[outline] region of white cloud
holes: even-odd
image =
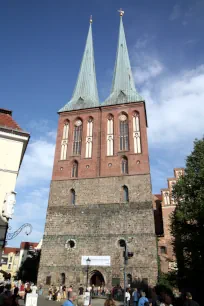
[[[34,140],[29,143],[27,151],[24,157],[22,165],[19,176],[17,182],[17,189],[20,187],[24,187],[34,185],[40,181],[46,181],[51,179],[51,173],[53,164],[54,156],[55,142],[52,134],[51,136],[44,139],[40,139]]]
[[[183,146],[188,143],[193,143],[194,138],[202,136],[204,129],[204,82],[204,66],[201,66],[196,69],[188,71],[181,72],[180,75],[165,78],[155,85],[157,88],[157,94],[154,93],[151,87],[144,86],[144,92],[140,93],[145,97],[146,92],[151,98],[151,103],[149,103],[147,99],[149,128],[149,142],[153,145],[162,146],[168,143],[168,146],[182,143]]]
[[[174,5],[172,12],[169,17],[169,20],[173,21],[174,20],[178,19],[180,17],[181,13],[181,9],[179,4],[175,4],[177,5]]]

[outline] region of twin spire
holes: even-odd
[[[73,95],[70,101],[61,109],[58,111],[61,112],[96,107],[100,106],[99,102],[96,78],[94,55],[93,45],[92,28],[92,16],[90,19],[90,24],[85,48],[83,56],[79,73]],[[122,18],[124,11],[120,10],[120,23],[118,44],[115,67],[112,86],[111,95],[100,105],[110,105],[127,103],[143,101],[143,99],[137,92],[134,83],[129,57]]]

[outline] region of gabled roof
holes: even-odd
[[[10,247],[5,247],[3,251],[4,253],[4,255],[8,255],[10,253],[15,253],[16,254],[20,252],[20,248]]]
[[[121,14],[120,21],[119,35],[117,51],[116,58],[114,74],[113,79],[112,88],[110,96],[101,104],[103,105],[108,105],[121,104],[133,102],[140,102],[145,100],[140,96],[136,90],[132,73],[126,41],[122,17],[123,14]]]
[[[28,242],[21,242],[20,246],[20,250],[21,249],[27,250],[36,248],[38,245],[38,243]]]
[[[12,111],[10,110],[5,109],[1,108],[0,109],[0,127],[12,129],[19,131],[23,131],[19,125],[17,123],[12,117]]]
[[[92,19],[91,19],[85,48],[78,77],[72,98],[64,107],[59,110],[59,113],[62,112],[80,109],[90,108],[99,106],[99,102],[97,86],[96,77],[95,67],[94,54],[93,44],[92,29]]]

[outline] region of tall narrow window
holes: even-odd
[[[129,194],[128,187],[127,186],[123,186],[123,201],[128,202],[129,202]]]
[[[72,188],[70,192],[71,196],[71,204],[74,205],[75,205],[76,196],[74,188],[73,190]]]
[[[67,156],[68,139],[69,129],[69,122],[66,120],[64,124],[63,130],[63,134],[61,144],[61,154],[60,159],[62,160],[66,160]]]
[[[122,174],[128,174],[128,161],[127,157],[123,156],[125,157],[122,158],[121,165]]]
[[[113,147],[114,143],[113,128],[113,116],[111,115],[110,114],[107,120],[107,156],[113,156]]]
[[[128,150],[129,145],[128,144],[129,141],[128,136],[128,119],[127,115],[123,114],[122,113],[119,117],[120,125],[120,149],[121,151],[125,151]]]
[[[78,162],[76,161],[73,162],[72,171],[72,176],[73,178],[77,178],[78,176]]]
[[[74,130],[73,148],[73,155],[79,155],[81,154],[81,150],[82,134],[82,122],[79,118],[75,123]]]
[[[88,122],[87,123],[87,128],[86,145],[86,150],[85,157],[87,158],[91,158],[92,156],[92,151],[93,135],[93,118],[89,118]]]
[[[134,153],[138,153],[137,154],[141,153],[141,145],[140,128],[140,124],[139,113],[137,112],[135,112],[133,116],[133,132],[134,148]]]

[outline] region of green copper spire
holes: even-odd
[[[90,19],[90,25],[88,34],[85,48],[78,77],[74,91],[73,95],[70,101],[62,108],[58,111],[61,112],[75,110],[79,109],[90,108],[99,106],[99,102],[97,86],[95,69],[94,54],[93,46],[92,29],[92,16]]]
[[[123,104],[124,103],[144,101],[144,99],[138,94],[136,90],[132,73],[130,63],[127,45],[125,35],[122,17],[125,11],[120,10],[120,24],[119,33],[118,46],[117,50],[115,67],[113,80],[111,94],[102,104],[103,105]]]

